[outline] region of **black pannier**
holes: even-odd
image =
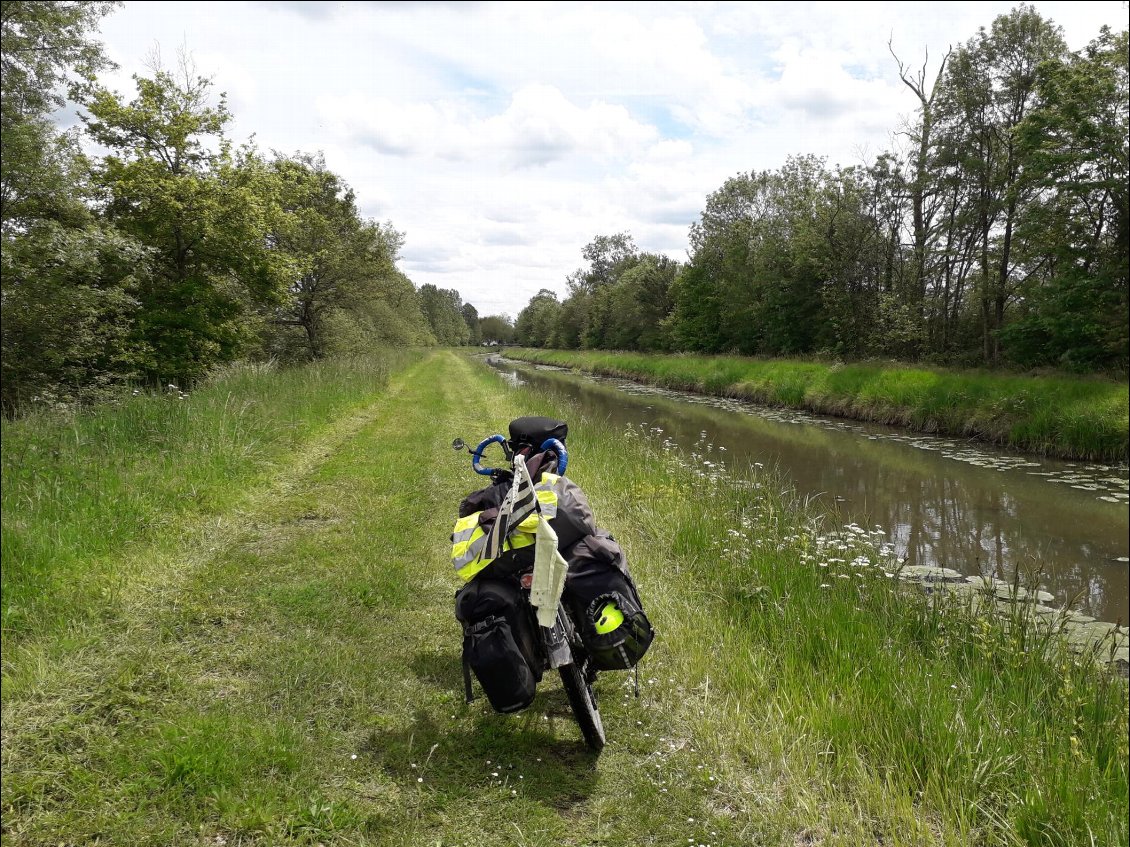
[[[479,576],[456,594],[455,613],[463,628],[463,662],[473,671],[493,708],[500,713],[516,712],[529,706],[533,700],[541,672],[535,626],[514,579],[486,579]]]
[[[563,599],[569,606],[571,616],[579,627],[582,640],[596,667],[601,670],[621,670],[633,668],[647,651],[654,638],[654,631],[644,611],[636,588],[630,577],[623,551],[611,535],[602,530],[595,535],[586,536],[572,548]],[[602,618],[602,612],[611,602],[622,616],[623,621],[611,631],[598,632],[598,623]]]

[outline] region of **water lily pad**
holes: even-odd
[[[1022,586],[1002,585],[997,585],[994,590],[995,595],[999,598],[1010,601],[1014,599],[1018,601],[1027,601],[1032,599],[1036,599],[1042,602],[1046,602],[1054,599],[1053,595],[1043,591],[1032,592]]]
[[[949,568],[924,565],[916,565],[903,568],[900,572],[902,578],[915,581],[934,582],[950,582],[963,580],[964,576],[959,572]]]
[[[971,576],[967,578],[967,582],[977,588],[994,589],[1000,586],[1008,585],[1004,581],[994,578],[990,578],[979,576]]]

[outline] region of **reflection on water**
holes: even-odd
[[[896,429],[755,406],[748,403],[657,389],[626,381],[596,378],[504,361],[495,365],[514,384],[525,382],[569,396],[585,408],[622,426],[646,424],[688,451],[700,442],[704,433],[727,464],[757,463],[776,468],[801,496],[838,514],[837,521],[884,527],[899,554],[911,565],[934,565],[1011,580],[1016,571],[1038,573],[1041,586],[1053,593],[1060,605],[1075,600],[1076,607],[1103,620],[1130,622],[1130,585],[1128,563],[1128,468],[1040,459],[955,440],[906,433]]]

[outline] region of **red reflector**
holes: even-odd
[[[530,589],[532,585],[533,578],[532,573],[526,573],[521,575],[520,580],[521,585],[523,589]]]

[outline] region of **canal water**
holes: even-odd
[[[589,376],[492,357],[489,361],[513,384],[525,383],[570,398],[588,412],[625,428],[630,425],[690,452],[711,443],[713,453],[731,466],[754,464],[776,470],[799,494],[839,522],[881,527],[907,565],[931,565],[1011,581],[1018,570],[1024,581],[1034,576],[1041,587],[1056,596],[1053,605],[1067,605],[1101,620],[1130,622],[1130,476],[1127,466],[1054,460],[1007,451],[966,440],[911,433],[894,428],[759,406],[751,403],[663,389],[625,380]]]

